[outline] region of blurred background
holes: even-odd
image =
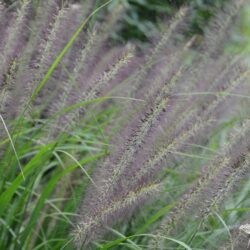
[[[160,23],[165,20],[171,18],[179,7],[183,5],[192,6],[195,11],[192,18],[192,25],[190,28],[190,32],[195,33],[201,33],[211,17],[213,16],[214,10],[215,8],[219,8],[228,0],[158,0],[122,0],[122,2],[126,7],[126,14],[123,18],[120,24],[120,28],[118,33],[114,35],[115,39],[119,41],[123,41],[132,40],[147,41],[153,33],[160,29]],[[18,0],[4,0],[2,1],[9,5],[15,4]],[[96,6],[103,4],[104,0],[93,0]],[[114,1],[108,10],[112,11],[118,1]],[[76,0],[73,2],[82,1],[80,0]],[[65,0],[61,2],[66,2]]]
[[[114,0],[112,4],[109,5],[108,11],[112,12],[121,1],[125,7],[125,14],[117,25],[118,26],[117,31],[113,33],[113,38],[116,43],[123,43],[130,41],[138,42],[140,46],[150,41],[159,34],[159,31],[163,31],[167,27],[162,24],[172,18],[179,8],[184,5],[192,7],[193,11],[190,24],[188,37],[193,34],[198,34],[202,36],[203,32],[209,21],[214,15],[217,9],[223,8],[223,5],[229,0],[121,0]],[[235,31],[232,35],[232,39],[233,43],[229,46],[229,49],[238,53],[242,50],[246,51],[250,51],[250,7],[245,7]],[[16,0],[3,0],[4,3],[11,7],[15,5],[18,1]],[[93,0],[93,6],[97,7],[104,3],[104,0]],[[86,2],[86,0],[62,0],[62,3],[67,2],[79,2],[81,1]]]

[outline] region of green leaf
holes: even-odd
[[[47,157],[47,156],[51,155],[52,151],[54,148],[54,142],[53,144],[49,144],[43,147],[42,148],[24,167],[23,169],[23,173],[26,178],[30,176],[39,167],[41,167],[41,165]],[[1,194],[0,199],[0,217],[4,212],[5,210],[12,198],[14,194],[17,190],[20,185],[24,182],[22,173],[20,173],[11,184],[7,189],[6,191]]]
[[[39,199],[38,200],[36,205],[31,215],[28,223],[25,227],[25,229],[22,233],[21,240],[25,245],[28,244],[28,240],[32,237],[32,232],[34,225],[38,220],[40,215],[40,213],[45,204],[46,201],[54,189],[56,185],[62,177],[68,174],[80,166],[77,164],[75,164],[63,170],[59,169],[58,170],[50,180],[44,188]],[[96,155],[85,157],[81,162],[82,166],[96,160],[102,156],[104,155],[102,154],[96,154]]]

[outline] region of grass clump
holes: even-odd
[[[101,24],[99,19],[91,19],[112,2],[108,1],[96,10],[91,0],[80,4],[48,0],[31,2],[22,1],[16,10],[1,4],[0,13],[2,35],[0,42],[1,61],[0,66],[0,119],[2,128],[0,136],[0,232],[0,249],[198,249],[238,248],[247,244],[241,224],[247,224],[246,218],[249,212],[249,139],[250,127],[248,110],[242,107],[249,105],[249,67],[245,61],[244,53],[230,55],[224,47],[230,38],[230,30],[246,1],[232,2],[219,11],[207,28],[202,38],[195,36],[188,39],[185,35],[193,12],[192,8],[182,7],[169,23],[168,28],[151,48],[138,51],[132,44],[113,48],[109,39],[125,9],[123,4],[117,0],[117,8]]]

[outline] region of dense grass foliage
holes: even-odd
[[[247,249],[249,244],[250,176],[250,123],[249,114],[250,72],[246,57],[247,46],[231,54],[228,43],[232,38],[233,26],[239,22],[239,14],[248,1],[233,1],[216,11],[202,37],[196,35],[189,37],[185,35],[192,25],[195,9],[181,6],[172,19],[161,25],[166,29],[147,49],[139,50],[132,44],[113,47],[109,39],[119,27],[119,22],[126,13],[126,2],[114,0],[106,1],[100,5],[90,1],[78,3],[56,0],[37,1],[25,0],[10,8],[0,2],[0,195],[0,249],[164,249]],[[109,15],[105,16],[107,8],[113,9]],[[142,4],[147,2],[138,0],[136,4]]]

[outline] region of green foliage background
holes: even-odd
[[[202,33],[203,30],[210,18],[213,14],[215,8],[220,8],[227,0],[160,0],[122,0],[123,4],[127,7],[127,11],[120,25],[121,25],[120,31],[116,34],[114,34],[115,39],[119,41],[135,39],[142,41],[146,41],[159,27],[158,25],[165,17],[170,18],[180,6],[184,5],[191,6],[195,9],[193,18],[192,16],[193,21],[189,31],[192,33]],[[104,0],[95,0],[95,5],[97,6],[103,4]],[[7,4],[13,4],[17,0],[3,0]],[[84,0],[78,0],[73,2],[82,1],[86,1]]]
[[[170,18],[175,12],[179,7],[183,5],[192,6],[194,10],[194,15],[192,18],[192,24],[190,28],[190,33],[201,33],[208,22],[210,18],[213,14],[215,8],[219,8],[228,0],[179,0],[175,1],[169,0],[161,1],[163,0],[123,0],[128,9],[123,21],[122,26],[120,33],[118,37],[127,40],[132,39],[147,40],[149,34],[153,32],[158,29],[158,25],[165,17]]]

